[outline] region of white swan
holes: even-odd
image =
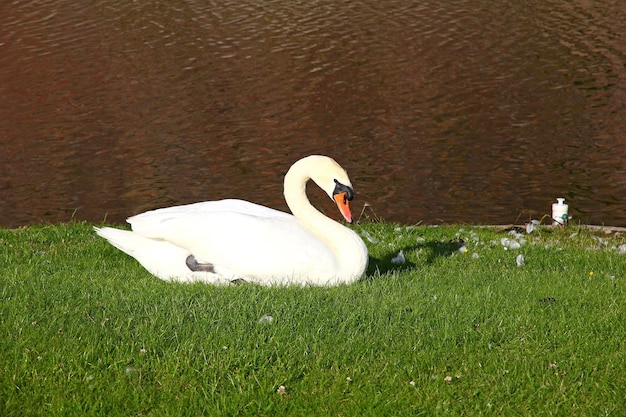
[[[306,195],[306,184],[310,178],[334,200],[346,221],[353,222],[348,202],[353,196],[352,185],[345,170],[330,157],[314,155],[303,158],[291,166],[284,179],[284,197],[293,215],[242,200],[229,200],[211,201],[153,210],[128,218],[132,231],[122,230],[108,227],[94,228],[97,234],[105,238],[113,245],[136,259],[152,274],[162,279],[186,282],[199,281],[216,284],[222,284],[241,279],[265,285],[294,284],[330,285],[353,282],[363,275],[368,263],[368,251],[362,239],[352,230],[325,216],[311,205]]]

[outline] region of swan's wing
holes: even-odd
[[[186,209],[182,213],[167,210],[147,216],[140,215],[130,219],[135,232],[151,239],[164,240],[184,249],[195,256],[200,262],[211,263],[215,268],[215,272],[227,278],[246,278],[257,281],[272,280],[299,280],[322,275],[332,275],[337,268],[337,263],[333,252],[326,244],[305,228],[293,216],[270,209],[260,211],[262,216],[254,215],[254,210],[243,213],[239,212],[199,211]],[[281,213],[276,216],[267,216],[274,212]]]
[[[149,211],[136,215],[127,219],[128,223],[132,225],[133,229],[138,228],[149,227],[151,224],[158,223],[173,216],[183,216],[191,214],[209,214],[218,212],[221,213],[238,213],[265,218],[276,217],[291,218],[292,215],[281,211],[239,199],[225,199],[223,200],[200,202],[191,204],[168,207]]]

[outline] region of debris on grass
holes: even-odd
[[[400,250],[397,255],[393,258],[391,259],[391,263],[399,265],[401,264],[405,264],[406,263],[406,259],[403,250]]]
[[[270,324],[274,321],[273,316],[269,315],[262,315],[258,321],[259,324]]]
[[[504,237],[500,239],[501,246],[502,245],[506,251],[508,249],[516,250],[514,249],[518,249],[521,247],[522,243],[526,242],[523,240],[518,241],[514,239],[510,239],[506,237]]]

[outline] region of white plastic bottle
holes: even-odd
[[[553,225],[566,225],[568,220],[568,204],[564,204],[565,198],[557,198],[557,203],[552,203],[552,213]]]

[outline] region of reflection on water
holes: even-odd
[[[357,190],[356,205],[367,201],[381,218],[405,223],[444,222],[506,223],[542,217],[556,197],[566,197],[576,219],[589,223],[626,224],[626,42],[625,11],[618,0],[603,0],[591,3],[581,0],[477,2],[473,0],[410,2],[265,1],[261,2],[183,0],[135,2],[113,0],[108,2],[56,0],[47,2],[19,2],[0,7],[0,226],[79,219],[120,222],[127,216],[154,207],[235,196],[282,209],[282,176],[292,162],[305,154],[322,153],[335,157],[348,171]],[[315,200],[330,208],[317,192]]]

